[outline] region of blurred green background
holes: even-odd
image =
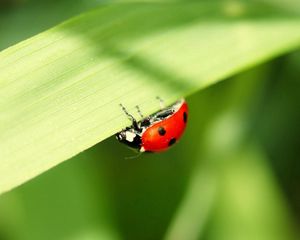
[[[252,69],[217,84],[187,98],[190,108],[189,125],[181,142],[167,152],[159,154],[145,154],[135,159],[125,159],[135,154],[112,137],[16,189],[0,197],[0,240],[56,240],[141,239],[146,240],[150,239],[185,240],[191,239],[222,240],[279,240],[300,239],[299,229],[300,209],[300,150],[299,146],[300,126],[300,52],[295,52]],[[76,14],[101,4],[96,0],[42,0],[0,0],[0,46],[1,50],[52,26]]]

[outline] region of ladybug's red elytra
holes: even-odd
[[[123,105],[120,104],[125,114],[129,117],[132,122],[132,126],[126,128],[116,134],[116,138],[121,142],[132,148],[136,149],[140,152],[160,152],[166,150],[176,142],[180,139],[186,127],[188,116],[188,106],[185,100],[181,99],[172,105],[157,112],[149,116],[142,119],[141,121],[137,122],[133,116],[127,112]],[[143,117],[138,107],[137,108],[139,114]]]

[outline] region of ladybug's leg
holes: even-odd
[[[160,101],[160,105],[161,109],[164,109],[165,108],[165,104],[163,99],[162,99],[158,96],[155,98],[158,99]]]
[[[140,131],[140,128],[137,121],[136,120],[126,109],[121,103],[120,106],[129,119],[130,120],[132,121],[132,125],[136,131],[137,130]]]
[[[139,106],[137,104],[136,108],[139,115],[140,115],[142,119],[140,123],[141,130],[142,132],[142,128],[150,126],[151,122],[151,118],[149,117],[144,117],[140,110]]]
[[[144,117],[138,105],[136,105],[136,107],[137,111],[141,118],[145,118]]]

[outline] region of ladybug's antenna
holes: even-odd
[[[159,100],[161,109],[165,108],[165,104],[163,99],[162,99],[158,96],[155,98]]]
[[[136,107],[137,111],[141,118],[145,118],[144,117],[138,105],[136,105]]]
[[[139,129],[138,123],[137,122],[135,118],[128,112],[124,106],[120,103],[121,104],[119,104],[123,111],[127,116],[130,121],[132,121],[132,124],[135,129]]]

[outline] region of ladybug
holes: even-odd
[[[185,100],[181,99],[169,107],[163,108],[159,111],[147,117],[143,117],[139,108],[136,106],[138,112],[142,118],[142,120],[138,122],[136,120],[132,115],[128,113],[124,106],[120,104],[121,108],[132,122],[131,126],[124,129],[116,134],[116,137],[118,141],[123,143],[130,147],[139,151],[140,152],[160,152],[166,150],[175,143],[177,142],[182,135],[186,127],[188,116],[188,106]]]

